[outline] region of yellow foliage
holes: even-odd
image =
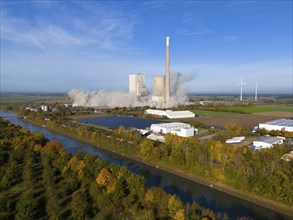
[[[40,152],[42,147],[40,144],[35,144],[33,150],[33,151],[38,152]]]
[[[213,167],[211,171],[213,177],[217,179],[218,180],[222,181],[226,178],[225,177],[223,173],[222,170],[216,167]]]
[[[80,171],[84,169],[85,168],[85,164],[83,160],[82,160],[78,161],[78,163],[76,169],[78,171]]]
[[[184,209],[181,209],[177,211],[175,215],[174,219],[179,220],[184,220],[185,218],[185,214]]]
[[[83,160],[78,161],[76,157],[74,156],[69,160],[68,165],[71,169],[78,172],[79,173],[85,168],[85,164]]]
[[[152,203],[154,199],[154,195],[152,190],[150,189],[149,188],[145,196],[145,201],[147,202],[151,202]]]
[[[111,176],[111,172],[106,168],[102,168],[102,169],[98,175],[96,179],[96,183],[100,185],[105,185],[107,181],[110,177]]]
[[[116,189],[117,181],[115,178],[111,178],[111,180],[109,180],[107,186],[106,185],[107,193],[111,193],[112,192]]]
[[[51,142],[47,142],[47,143],[42,149],[42,151],[46,154],[48,154],[52,152],[53,151],[57,151],[59,155],[63,155],[66,154],[66,151],[61,144],[57,141],[49,141]]]

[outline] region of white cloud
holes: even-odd
[[[132,16],[121,14],[103,7],[81,7],[88,13],[81,14],[74,10],[68,13],[62,9],[61,5],[50,5],[49,9],[57,11],[51,19],[42,14],[41,4],[39,1],[37,5],[39,10],[38,21],[26,19],[11,14],[9,9],[3,8],[1,28],[1,39],[11,43],[19,43],[37,47],[42,49],[54,46],[87,46],[92,45],[98,48],[116,50],[125,49],[125,43],[132,38],[132,33],[135,25],[135,21]],[[44,8],[48,8],[48,6],[44,4]],[[70,10],[70,6],[66,9]]]

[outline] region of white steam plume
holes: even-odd
[[[135,95],[127,92],[115,91],[109,92],[104,90],[91,92],[89,91],[77,89],[73,89],[68,93],[69,97],[73,100],[73,104],[80,106],[107,107],[111,108],[118,107],[128,107],[147,106],[151,106],[161,108],[175,107],[183,104],[187,104],[186,87],[185,89],[184,84],[192,80],[193,76],[183,76],[178,72],[172,72],[170,75],[171,96],[168,103],[164,103],[164,101],[158,102],[154,102],[151,95],[144,97],[138,97]]]

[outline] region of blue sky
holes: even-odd
[[[189,92],[202,93],[237,93],[240,89],[236,86],[242,76],[247,85],[244,89],[244,93],[253,93],[257,81],[260,93],[288,93],[292,91],[292,1],[129,1],[1,1],[1,92],[66,92],[74,88],[90,90],[128,90],[128,74],[141,73],[146,74],[147,86],[151,90],[153,76],[165,74],[165,38],[168,34],[171,39],[171,71],[177,71],[187,76],[193,76],[193,80],[185,84]]]

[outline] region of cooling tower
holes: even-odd
[[[163,76],[155,76],[153,79],[153,91],[152,95],[155,96],[160,96],[164,97],[165,91],[165,77]]]
[[[168,35],[166,38],[166,67],[165,84],[165,102],[169,102],[170,94],[170,39]]]

